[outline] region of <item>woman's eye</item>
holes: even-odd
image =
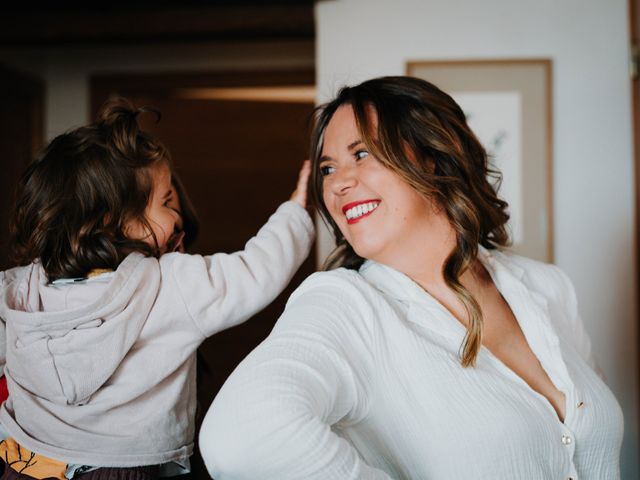
[[[326,176],[334,172],[335,170],[335,168],[331,166],[323,166],[321,167],[320,168],[320,172],[322,176]]]
[[[368,156],[369,154],[370,153],[365,150],[358,150],[354,155],[357,160],[360,160]]]

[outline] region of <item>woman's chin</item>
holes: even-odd
[[[356,254],[362,258],[369,260],[376,260],[379,258],[380,246],[376,245],[371,242],[357,242],[359,243],[351,244]]]

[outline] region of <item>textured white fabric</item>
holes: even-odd
[[[263,479],[468,479],[558,479],[603,480],[619,478],[619,455],[623,427],[621,410],[612,394],[591,367],[590,343],[577,312],[575,294],[569,279],[556,267],[506,253],[481,251],[480,257],[520,324],[528,342],[552,381],[566,396],[566,421],[561,423],[550,403],[483,347],[475,368],[461,368],[458,354],[466,329],[442,306],[408,277],[386,266],[368,260],[358,272],[341,269],[312,275],[295,291],[271,335],[243,361],[225,384],[207,413],[200,435],[200,446],[210,473],[218,480]]]
[[[309,252],[313,238],[313,223],[304,208],[294,202],[285,202],[240,252],[206,256],[169,253],[158,259],[135,253],[128,256],[106,282],[96,279],[64,286],[50,284],[42,267],[38,263],[0,273],[0,355],[4,356],[6,342],[6,373],[10,396],[0,408],[0,420],[10,435],[29,450],[72,464],[108,467],[150,465],[187,459],[192,452],[195,429],[195,351],[205,338],[245,320],[263,308],[281,292]]]

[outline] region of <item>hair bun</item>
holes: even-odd
[[[130,100],[119,96],[113,96],[105,102],[98,113],[97,124],[105,134],[105,139],[107,144],[112,146],[119,155],[129,162],[136,162],[136,157],[139,153],[138,142],[141,136],[145,136],[140,127],[138,120],[139,113],[151,112],[155,114],[156,118],[156,122],[160,120],[160,114],[157,110],[147,107],[136,108]]]

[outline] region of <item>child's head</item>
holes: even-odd
[[[16,262],[23,264],[39,259],[50,279],[85,276],[90,270],[97,268],[115,269],[128,254],[134,251],[156,256],[166,252],[179,221],[179,214],[169,206],[174,193],[167,149],[157,140],[140,130],[136,117],[144,110],[136,109],[126,100],[120,98],[109,101],[102,109],[96,122],[56,137],[45,150],[39,159],[29,166],[20,182],[11,231],[11,241]]]

